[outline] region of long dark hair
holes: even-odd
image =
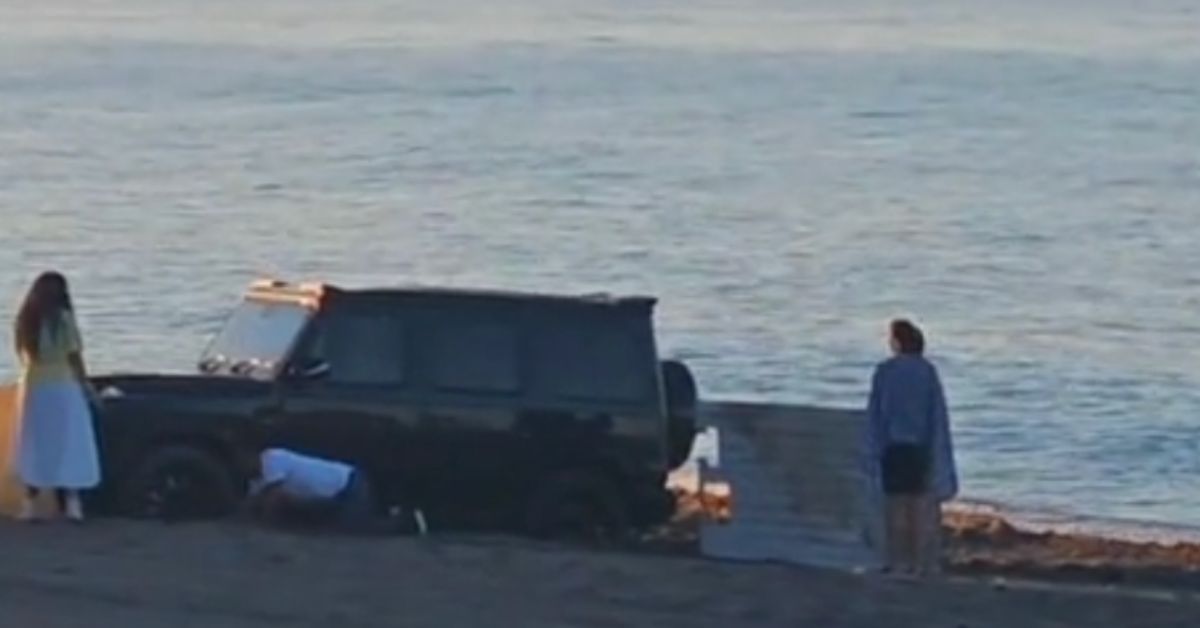
[[[924,334],[918,326],[906,319],[896,319],[890,323],[890,333],[895,340],[899,353],[913,355],[923,355],[925,344]]]
[[[33,357],[38,356],[42,329],[48,328],[52,334],[58,333],[63,313],[72,311],[73,307],[66,278],[60,273],[51,271],[44,273],[37,277],[31,286],[19,310],[15,324],[15,342],[17,350]]]

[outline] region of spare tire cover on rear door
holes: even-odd
[[[684,363],[674,360],[662,361],[661,366],[667,411],[668,464],[673,469],[681,465],[689,458],[697,431],[698,393],[697,383],[690,370]]]

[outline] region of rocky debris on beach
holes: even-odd
[[[946,560],[955,571],[970,573],[1003,574],[1040,579],[1134,584],[1159,587],[1200,588],[1200,544],[1182,542],[1130,541],[1083,534],[1026,531],[1016,527],[999,515],[953,512],[944,516],[943,525],[946,532]]]

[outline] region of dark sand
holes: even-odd
[[[1195,591],[1011,582],[999,587],[990,578],[955,576],[940,582],[911,582],[785,566],[718,563],[694,557],[587,551],[506,539],[437,538],[351,539],[284,534],[232,524],[170,525],[97,520],[85,526],[0,524],[0,618],[5,626],[159,628],[165,626],[315,626],[343,628],[362,626],[455,626],[586,627],[807,626],[831,628],[923,627],[1048,627],[1197,626],[1200,598]]]

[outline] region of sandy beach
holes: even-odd
[[[986,576],[951,576],[941,582],[914,582],[785,566],[720,563],[693,557],[591,551],[508,539],[444,537],[363,540],[287,534],[224,523],[176,525],[97,520],[85,526],[0,524],[5,560],[0,561],[0,610],[7,625],[55,627],[80,626],[226,626],[234,628],[272,626],[584,626],[818,626],[832,628],[931,626],[960,627],[1193,626],[1200,610],[1198,591],[995,580]]]

